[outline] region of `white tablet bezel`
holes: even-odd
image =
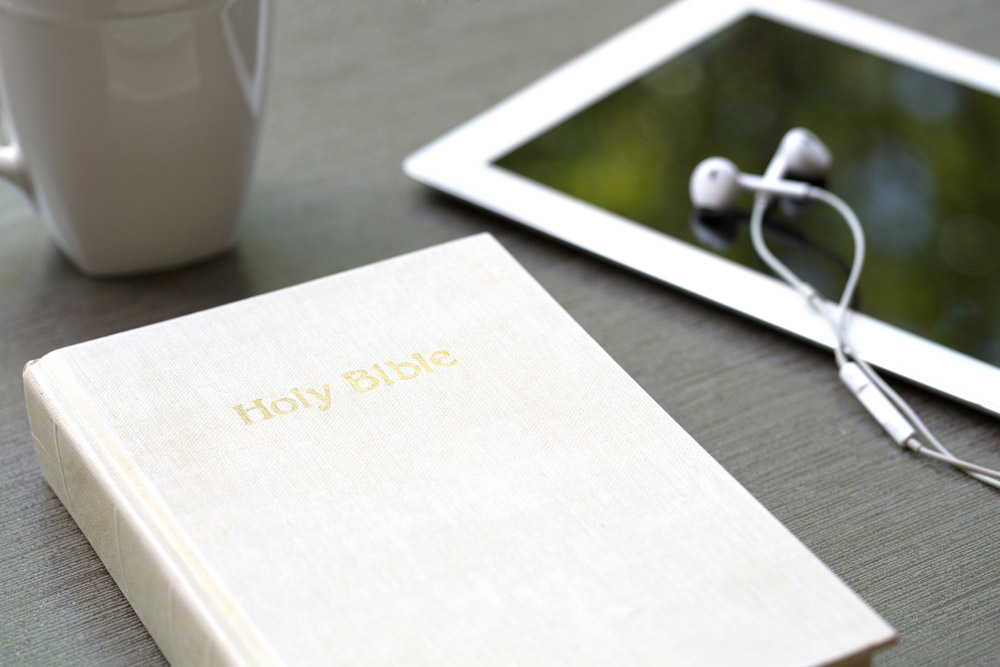
[[[682,0],[656,13],[572,61],[407,158],[403,168],[413,179],[495,212],[629,268],[829,348],[835,342],[826,325],[791,288],[773,278],[491,164],[495,160],[584,109],[616,89],[745,16],[752,13],[939,76],[1000,97],[1000,62],[857,12],[813,0]],[[850,334],[861,355],[877,366],[1000,416],[1000,369],[865,315],[854,315]]]

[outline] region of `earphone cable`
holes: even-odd
[[[806,194],[808,198],[822,201],[836,210],[847,223],[854,241],[855,251],[850,273],[841,296],[835,307],[835,316],[829,313],[827,307],[831,302],[821,295],[810,285],[801,279],[774,255],[767,246],[763,233],[763,219],[773,195],[761,192],[756,195],[750,221],[751,238],[754,249],[765,263],[780,277],[808,301],[830,326],[835,338],[834,352],[838,367],[843,367],[849,360],[854,362],[864,375],[899,411],[898,420],[904,420],[929,443],[930,449],[913,436],[897,443],[912,451],[953,465],[984,484],[1000,489],[1000,472],[970,463],[956,457],[940,442],[901,396],[891,388],[871,366],[856,353],[847,336],[848,305],[852,300],[863,267],[865,252],[865,240],[862,226],[854,211],[838,196],[822,188],[810,187]]]
[[[758,193],[755,198],[750,223],[751,240],[755,250],[765,263],[781,278],[805,297],[830,326],[836,339],[834,350],[838,366],[842,366],[847,360],[844,354],[846,343],[843,334],[849,314],[848,306],[853,298],[864,263],[866,247],[863,229],[852,209],[836,195],[822,188],[810,187],[806,197],[821,201],[835,209],[847,223],[853,239],[855,251],[847,281],[836,307],[836,316],[831,316],[825,309],[826,300],[810,285],[802,280],[771,252],[765,241],[763,231],[763,219],[772,196],[766,193]]]
[[[950,459],[965,462],[955,457],[939,440],[930,430],[923,421],[902,397],[865,361],[852,352],[851,358],[855,360],[872,382],[882,391],[885,396],[897,406],[911,424],[928,444],[941,455]],[[994,487],[1000,489],[1000,471],[975,466],[984,472],[977,472],[965,468],[965,472],[977,480]],[[918,440],[918,444],[923,449],[913,451],[936,458]]]
[[[983,482],[996,488],[1000,488],[1000,479],[996,479],[997,471],[974,464],[951,456],[947,456],[931,449],[924,447],[915,437],[909,439],[906,443],[907,448],[921,455],[938,460],[959,468]]]

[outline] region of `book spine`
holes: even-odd
[[[45,479],[76,522],[169,662],[176,665],[237,665],[246,664],[221,637],[208,614],[165,552],[125,498],[85,441],[88,432],[71,406],[61,399],[57,381],[44,371],[44,365],[36,361],[28,364],[23,374],[28,415],[36,453]]]

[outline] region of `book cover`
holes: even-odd
[[[385,664],[562,664],[815,665],[866,660],[873,650],[894,640],[894,632],[684,432],[495,241],[480,235],[166,322],[57,350],[26,366],[24,378],[31,427],[42,471],[166,656],[174,664],[224,665]]]

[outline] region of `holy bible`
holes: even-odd
[[[490,236],[480,235],[180,318],[58,350],[26,366],[24,378],[31,427],[42,471],[166,656],[176,665],[437,664],[865,665],[872,651],[895,640],[893,630],[781,525],[644,392]]]

